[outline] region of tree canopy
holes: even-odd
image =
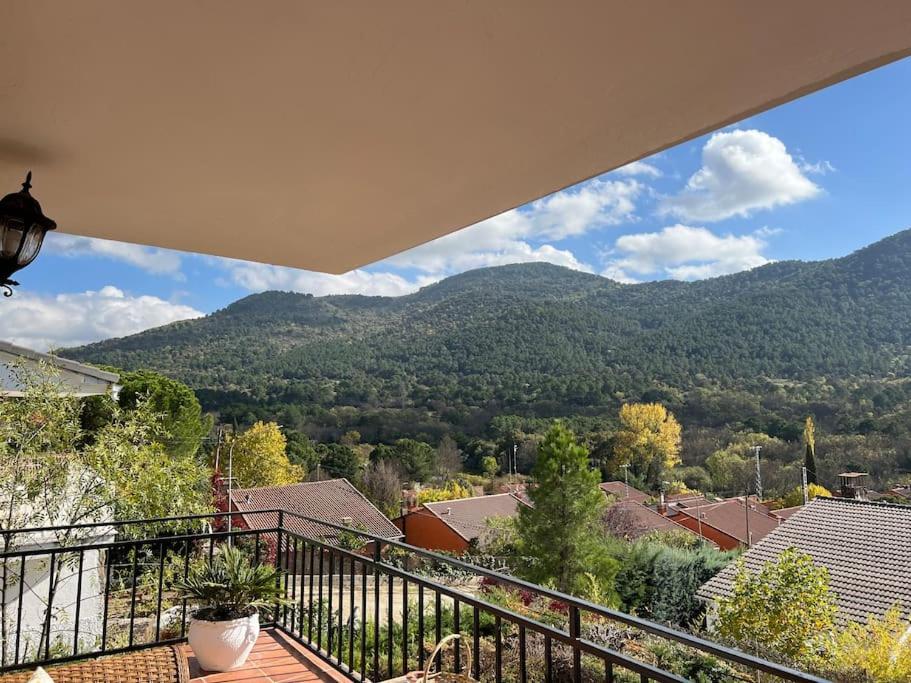
[[[835,600],[828,586],[828,569],[814,564],[810,556],[794,548],[786,548],[775,562],[767,562],[758,573],[749,572],[741,561],[733,583],[731,595],[719,599],[716,630],[722,636],[749,650],[759,650],[761,654],[782,657],[787,661],[806,666],[816,663],[826,644],[825,639],[832,628],[835,612]]]
[[[277,424],[273,422],[257,422],[239,435],[231,436],[221,450],[223,454],[219,467],[222,476],[227,476],[228,458],[233,458],[232,471],[236,488],[243,488],[286,485],[302,481],[304,473],[301,467],[290,462],[286,453],[286,438]]]
[[[615,472],[619,472],[622,465],[629,465],[633,475],[642,478],[654,489],[661,487],[666,473],[680,462],[681,428],[674,416],[662,404],[650,403],[648,404],[625,404],[620,408],[619,427],[614,436],[612,466]]]
[[[572,433],[558,421],[546,434],[540,446],[538,459],[533,472],[534,485],[528,494],[534,506],[520,506],[517,524],[520,553],[529,560],[525,572],[530,580],[540,583],[551,583],[564,592],[576,592],[583,589],[586,574],[593,574],[606,589],[609,595],[613,595],[613,580],[619,566],[607,551],[601,517],[607,501],[599,487],[600,473],[589,466],[589,452],[576,441]]]

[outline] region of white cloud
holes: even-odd
[[[153,296],[132,296],[113,286],[107,286],[98,291],[42,296],[20,291],[3,303],[3,320],[6,340],[36,350],[79,345],[107,338],[127,335],[179,320],[200,317],[202,313],[188,306],[169,302]]]
[[[121,242],[59,233],[50,233],[47,238],[46,248],[51,252],[70,257],[88,256],[105,258],[130,264],[152,274],[163,274],[181,277],[181,255],[176,251]]]
[[[610,260],[602,272],[604,276],[623,282],[631,282],[634,275],[665,277],[682,280],[695,280],[743,271],[763,265],[770,261],[761,253],[767,245],[763,238],[775,232],[764,228],[749,235],[718,235],[703,227],[694,227],[679,224],[667,227],[658,232],[624,235],[617,240]]]
[[[595,179],[574,188],[556,193],[520,209],[511,210],[387,259],[383,262],[395,267],[418,269],[423,272],[443,275],[471,268],[531,261],[544,261],[580,270],[590,271],[591,267],[577,259],[573,253],[544,242],[560,240],[635,219],[636,200],[645,187],[635,180],[609,180]]]
[[[755,211],[793,203],[812,198],[821,192],[820,188],[803,173],[810,168],[805,163],[797,164],[780,140],[759,130],[735,130],[713,134],[702,149],[702,166],[688,181],[686,186],[678,195],[664,199],[659,208],[659,214],[671,214],[686,220],[701,221],[718,221],[734,216],[746,217]]]
[[[801,160],[799,164],[800,169],[805,173],[821,175],[825,175],[828,173],[837,171],[832,163],[826,160],[823,160],[815,163],[811,163]]]
[[[437,281],[439,277],[425,276],[410,280],[395,273],[383,272],[372,272],[358,269],[339,275],[322,273],[256,263],[234,261],[227,264],[231,279],[235,283],[251,291],[263,291],[273,289],[296,291],[321,296],[335,294],[360,294],[386,296],[397,296],[410,293],[422,287]]]
[[[663,174],[660,169],[653,165],[643,161],[634,161],[612,172],[624,176],[646,176],[652,178],[660,178]]]

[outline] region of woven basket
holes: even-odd
[[[467,671],[471,671],[473,654],[468,641],[456,634],[451,634],[440,641],[429,658],[424,672],[411,672],[405,676],[387,680],[382,683],[424,683],[432,680],[438,683],[478,683],[467,674],[443,672],[431,672],[434,661],[447,643],[457,641],[455,647],[459,647],[459,643],[464,645],[467,656],[467,661],[463,668]]]
[[[186,659],[177,647],[169,646],[145,649],[123,654],[76,662],[47,668],[48,673],[56,683],[189,683],[190,678]],[[29,670],[0,676],[2,683],[27,683],[33,672]]]

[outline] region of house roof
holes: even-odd
[[[24,362],[33,366],[39,363],[43,363],[58,369],[60,373],[60,381],[65,390],[77,396],[84,396],[105,394],[119,381],[119,375],[71,360],[40,352],[0,340],[0,396],[20,396],[23,388],[15,374],[10,369],[10,362]]]
[[[704,505],[692,508],[678,508],[678,513],[700,520],[702,524],[710,526],[736,539],[746,545],[751,542],[755,544],[778,526],[781,520],[755,508],[751,500],[748,513],[744,507],[744,502],[742,498],[733,498],[721,502]],[[749,538],[747,532],[747,514],[749,518]]]
[[[28,169],[34,170],[35,195],[64,232],[336,273],[370,263],[911,53],[911,4],[904,0],[806,0],[791,2],[577,0],[569,12],[563,3],[515,0],[437,3],[423,0],[325,2],[216,0],[145,2],[31,0],[3,3],[6,32],[0,48],[0,75],[4,96],[0,150],[0,189],[14,192]]]
[[[623,500],[612,505],[606,510],[604,515],[605,523],[609,530],[631,540],[651,532],[668,530],[685,532],[697,536],[694,532],[639,502],[631,500]]]
[[[239,489],[232,490],[232,508],[240,511],[260,509],[280,509],[337,524],[346,524],[349,517],[351,526],[385,538],[401,538],[401,531],[345,478],[331,480],[306,482],[283,486]],[[313,538],[337,536],[337,530],[289,515],[283,519],[285,527],[296,533]],[[250,528],[268,529],[277,526],[277,513],[243,514],[245,521]]]
[[[782,519],[788,519],[801,509],[804,505],[800,505],[791,507],[777,509],[771,511],[771,514]]]
[[[667,495],[665,499],[667,504],[679,508],[693,508],[713,503],[700,494],[685,493],[683,494],[673,494]]]
[[[875,503],[850,499],[816,497],[742,556],[748,570],[756,572],[767,562],[774,561],[783,550],[792,546],[812,557],[814,562],[829,569],[829,585],[836,596],[839,620],[864,623],[868,614],[882,615],[897,602],[907,612],[911,607],[911,564],[908,553],[908,543],[911,538],[911,507],[884,503]],[[704,585],[697,594],[706,599],[729,594],[737,568],[731,564]]]
[[[479,536],[486,529],[486,520],[498,517],[514,517],[518,512],[519,506],[528,505],[511,493],[482,496],[430,503],[424,503],[423,507],[441,520],[454,530],[463,539],[470,542]]]
[[[607,481],[598,485],[606,494],[614,496],[619,500],[630,500],[639,503],[644,503],[652,496],[622,482],[618,481]]]

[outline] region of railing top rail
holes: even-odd
[[[277,533],[279,528],[270,529],[234,529],[230,531],[214,531],[170,536],[150,537],[139,539],[124,539],[95,543],[67,545],[49,545],[45,547],[31,547],[0,552],[0,563],[13,559],[27,558],[51,554],[64,555],[96,551],[110,550],[133,546],[152,545],[163,545],[188,541],[194,541],[242,536],[247,535]]]
[[[34,534],[46,532],[61,531],[72,529],[111,528],[120,528],[125,526],[145,524],[160,524],[184,521],[201,520],[245,514],[264,514],[271,513],[276,514],[283,511],[274,508],[236,511],[216,511],[189,515],[143,519],[117,520],[102,522],[88,522],[37,527],[26,527],[7,529],[0,528],[0,537],[15,534]]]

